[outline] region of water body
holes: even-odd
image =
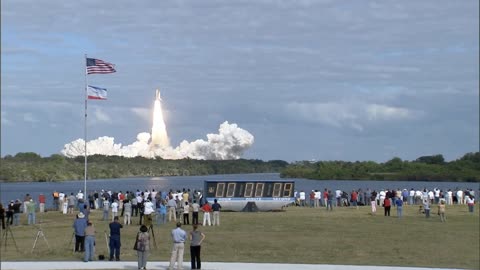
[[[279,177],[279,174],[236,174],[232,175],[192,176],[164,177],[132,178],[112,179],[87,180],[87,192],[96,190],[129,191],[152,189],[159,191],[164,190],[180,190],[184,188],[202,190],[205,180],[295,180],[295,190],[299,191],[303,190],[307,192],[315,189],[322,190],[325,188],[332,190],[340,189],[349,192],[354,189],[362,188],[364,190],[369,187],[371,190],[392,189],[421,189],[425,188],[430,189],[438,188],[444,190],[453,189],[472,189],[479,193],[480,183],[451,182],[395,181],[388,181],[326,180],[286,179]],[[72,192],[75,194],[84,188],[84,180],[75,180],[77,181],[53,182],[38,182],[0,183],[0,202],[5,204],[12,200],[18,199],[22,200],[25,194],[29,193],[34,199],[38,199],[38,195],[42,193],[46,195],[48,208],[52,203],[52,193],[54,190],[68,194]]]

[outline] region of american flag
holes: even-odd
[[[106,62],[102,60],[91,58],[87,58],[86,61],[86,66],[87,74],[105,74],[112,73],[116,72],[114,65],[110,63]]]

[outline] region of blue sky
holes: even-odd
[[[84,114],[85,54],[114,63],[117,69],[116,74],[87,76],[90,84],[108,89],[108,101],[89,102],[88,140],[104,136],[114,137],[116,143],[127,145],[135,141],[138,133],[150,131],[152,126],[151,112],[156,88],[161,88],[166,125],[172,145],[206,138],[206,134],[218,132],[219,125],[226,120],[253,134],[256,142],[244,153],[244,158],[295,160],[363,160],[386,161],[395,156],[411,160],[423,155],[442,154],[449,160],[458,158],[467,152],[479,151],[479,2],[474,0],[456,1],[439,0],[423,1],[276,1],[272,0],[240,1],[59,1],[8,0],[1,2],[1,155],[35,151],[43,156],[59,153],[66,144],[84,136]]]

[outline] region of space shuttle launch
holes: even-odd
[[[166,147],[170,146],[169,138],[168,137],[164,120],[163,115],[161,104],[162,99],[161,98],[161,94],[159,89],[156,88],[154,105],[153,120],[151,139],[150,145],[153,147]]]

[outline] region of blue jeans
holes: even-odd
[[[166,213],[162,213],[158,212],[156,214],[156,224],[158,225],[167,223],[166,222]]]
[[[103,216],[102,220],[108,220],[109,213],[108,209],[106,212],[104,209],[103,214]]]
[[[110,260],[113,260],[115,254],[115,257],[118,261],[120,258],[120,245],[121,247],[120,239],[120,235],[111,235],[110,238],[109,246],[110,250]]]
[[[28,225],[35,224],[36,222],[36,218],[35,213],[28,213]]]
[[[95,249],[94,243],[95,245],[95,237],[93,236],[87,235],[89,236],[85,236],[85,241],[84,246],[85,244],[84,262],[91,261],[95,260],[94,259]]]
[[[401,218],[403,214],[403,206],[397,206],[397,214],[398,218]]]
[[[332,200],[328,200],[327,203],[327,212],[328,210],[332,211],[333,209],[333,201]]]
[[[20,220],[20,213],[14,213],[13,216],[13,225],[17,226],[18,224],[19,226]]]
[[[84,205],[86,205],[82,202],[78,202],[78,208],[80,212],[83,212],[84,208]]]

